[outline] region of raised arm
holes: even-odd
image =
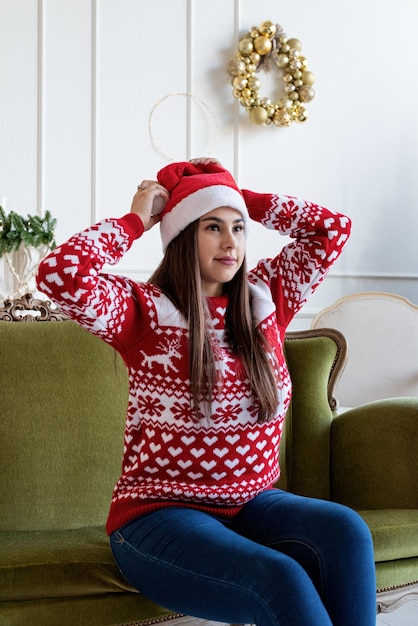
[[[269,285],[276,307],[279,323],[285,328],[322,281],[329,270],[339,256],[350,234],[351,220],[341,213],[335,213],[314,203],[289,196],[270,194],[259,194],[246,190],[242,190],[251,218],[269,229],[276,230],[282,235],[291,237],[294,241],[286,245],[274,259],[265,259],[260,262],[254,272],[257,277]]]
[[[153,181],[143,181],[133,199],[130,213],[120,218],[106,219],[73,236],[66,242],[52,251],[40,265],[38,272],[37,279],[39,289],[50,297],[69,316],[84,327],[112,343],[116,343],[122,328],[134,323],[134,318],[138,311],[137,301],[140,296],[139,292],[134,295],[134,284],[131,280],[108,273],[103,272],[104,264],[115,265],[131,247],[134,241],[159,221],[158,215],[153,213],[157,204],[162,208],[167,197],[167,192],[159,185]]]

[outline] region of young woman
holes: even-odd
[[[293,495],[273,487],[279,476],[278,452],[283,422],[292,391],[282,348],[286,328],[342,251],[350,230],[350,219],[312,203],[288,196],[240,191],[231,175],[217,162],[207,158],[168,165],[157,174],[157,181],[142,181],[133,199],[130,213],[120,218],[107,219],[77,235],[51,253],[40,266],[37,285],[74,320],[118,349],[129,371],[130,388],[122,471],[114,491],[107,523],[113,555],[125,578],[147,597],[175,611],[211,620],[267,626],[375,626],[374,550],[368,528],[354,511],[337,504]],[[103,272],[104,263],[115,264],[138,239],[159,222],[165,257],[147,284]],[[247,273],[245,255],[250,219],[293,239],[273,259],[262,259],[253,270]]]

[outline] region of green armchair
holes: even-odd
[[[347,505],[358,511],[370,528],[374,541],[377,583],[377,612],[393,610],[409,599],[418,599],[418,473],[416,461],[418,448],[418,397],[381,399],[338,414],[336,401],[333,397],[334,388],[344,368],[347,357],[346,339],[339,331],[324,328],[286,334],[286,352],[293,385],[293,399],[286,421],[281,453],[282,476],[279,482],[281,487],[303,495],[328,499]]]
[[[0,312],[0,564],[0,623],[5,626],[64,626],[149,625],[174,619],[175,625],[199,623],[191,617],[178,615],[160,607],[132,589],[123,579],[113,561],[104,527],[112,490],[119,473],[127,395],[127,374],[121,358],[112,348],[48,306],[27,296],[16,302],[6,302]],[[372,531],[375,542],[378,585],[378,608],[386,608],[387,593],[412,594],[418,587],[418,537],[417,475],[414,466],[418,432],[418,398],[383,401],[336,416],[332,390],[344,365],[345,343],[340,333],[324,330],[288,333],[286,351],[295,392],[286,425],[280,453],[283,472],[278,486],[308,495],[337,500],[359,509]],[[26,308],[35,313],[26,317]]]

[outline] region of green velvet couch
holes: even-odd
[[[19,317],[7,302],[0,313],[0,623],[4,626],[94,626],[139,624],[143,626],[169,620],[187,625],[198,620],[174,614],[137,593],[124,581],[113,561],[104,527],[113,486],[119,473],[127,395],[127,374],[121,359],[113,349],[69,320],[59,321],[59,315],[29,299],[30,308],[35,308],[40,317]],[[344,339],[337,333],[324,330],[289,333],[285,346],[294,386],[294,398],[288,416],[281,452],[283,471],[280,486],[304,494],[338,500],[360,509],[375,538],[378,587],[414,590],[413,582],[418,580],[418,492],[415,462],[418,432],[418,399],[384,401],[334,417],[332,389],[344,364]]]

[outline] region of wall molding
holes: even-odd
[[[98,92],[97,79],[98,40],[97,33],[97,25],[98,21],[97,12],[97,0],[92,0],[91,11],[91,205],[90,210],[91,220],[91,224],[95,224],[98,220],[97,211],[97,90]]]
[[[380,272],[340,272],[330,272],[326,278],[327,282],[331,279],[337,280],[354,279],[377,280],[407,280],[405,281],[413,280],[411,281],[418,280],[418,273],[389,273],[391,274]],[[155,267],[149,268],[146,267],[138,268],[128,266],[123,268],[123,272],[128,275],[133,277],[135,275],[142,276],[149,276],[154,271]]]
[[[418,280],[418,273],[394,273],[372,272],[333,272],[327,275],[327,280],[332,278],[337,279],[351,279],[380,280]]]
[[[412,273],[392,273],[388,274],[381,272],[337,272],[329,273],[320,288],[313,296],[313,303],[310,299],[297,314],[291,324],[291,329],[298,330],[309,328],[313,320],[319,312],[341,297],[359,291],[387,291],[393,293],[397,293],[418,304],[418,274]],[[155,268],[137,268],[130,266],[105,266],[104,271],[111,273],[128,276],[133,280],[139,282],[147,282]],[[411,289],[414,285],[416,280],[416,291]]]
[[[43,67],[44,61],[43,38],[44,29],[43,20],[44,11],[43,10],[43,0],[38,0],[37,29],[37,116],[37,153],[36,176],[37,180],[36,199],[36,211],[38,215],[42,216],[43,198],[43,100]]]

